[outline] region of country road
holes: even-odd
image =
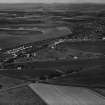
[[[105,105],[105,98],[99,94],[93,91],[86,88],[79,87],[65,86],[50,85],[48,84],[34,83],[36,84],[30,84],[29,87],[36,93],[49,105]]]

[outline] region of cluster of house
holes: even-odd
[[[22,47],[11,49],[13,50],[9,50],[5,53],[10,54],[15,54],[21,51],[23,51],[29,48],[32,48],[32,46],[26,46],[28,47],[23,46]]]
[[[22,58],[29,58],[27,59],[34,57],[36,57],[37,60],[38,53],[37,52],[33,50],[33,46],[29,45],[31,46],[27,46],[23,45],[24,46],[20,46],[20,47],[9,50],[4,53],[3,53],[5,57],[4,56],[4,61],[6,58],[6,62],[7,61],[11,59],[16,59],[20,57],[20,58],[24,57]],[[51,42],[48,46],[49,48],[54,49],[56,48],[56,46],[66,41],[68,41],[68,39],[61,38],[61,39],[54,41]],[[73,56],[73,59],[78,59],[78,56]]]
[[[28,51],[25,50],[32,48],[32,46],[26,46],[28,47],[22,46],[21,47],[15,48],[11,50],[9,50],[4,53],[3,52],[4,60],[5,61],[7,61],[11,59],[17,58],[19,55],[27,57],[30,57],[32,54],[26,52]],[[36,53],[33,53],[33,57],[34,56],[36,56]]]

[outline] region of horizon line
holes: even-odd
[[[105,4],[105,1],[104,3],[102,2],[0,2],[0,4]]]

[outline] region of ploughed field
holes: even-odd
[[[65,86],[60,86],[48,84],[44,84],[38,83],[36,84],[30,84],[29,87],[35,92],[49,105],[76,105],[74,104],[81,105],[83,104],[90,105],[88,104],[93,105],[104,105],[105,101],[104,97],[103,97],[100,95],[86,88],[81,87]]]
[[[92,90],[104,96],[105,96],[105,88],[91,88]]]

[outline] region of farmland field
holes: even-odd
[[[60,87],[69,86],[67,87],[74,86],[81,87],[95,88],[96,92],[100,93],[100,95],[105,93],[104,91],[105,87],[105,27],[105,4],[45,4],[33,4],[0,4],[0,105],[45,105],[45,102],[34,92],[27,85],[20,87],[14,89],[12,87],[17,86],[23,84],[23,85],[32,82],[41,82],[53,85],[60,85]],[[82,98],[76,97],[87,105],[93,105],[92,102],[96,100],[95,96],[87,97],[92,101],[87,104],[83,96],[87,95],[85,92],[82,96]],[[77,90],[75,97],[71,96],[71,99],[75,99],[77,93],[79,95]],[[99,105],[103,105],[105,101],[101,100],[103,103],[99,102]],[[11,88],[13,89],[7,90],[4,88]],[[82,90],[80,89],[83,93],[84,89]],[[78,102],[74,104],[78,105]],[[61,98],[65,99],[64,97]],[[1,90],[4,89],[4,91]]]
[[[29,87],[25,86],[18,88],[9,90],[2,92],[0,92],[0,104],[3,105],[7,105],[11,104],[18,105],[16,104],[23,105],[28,105],[26,104],[30,105],[34,105],[32,104],[39,105],[46,105],[45,102],[43,102],[37,94],[33,93],[33,92]]]
[[[65,36],[68,34],[70,34],[70,31],[68,29],[64,30],[66,29],[62,30],[57,30],[56,28],[54,29],[50,29],[47,33],[46,31],[48,30],[45,30],[45,33],[39,33],[35,32],[31,33],[31,32],[27,34],[27,33],[22,35],[18,33],[17,34],[19,35],[15,35],[15,32],[13,35],[5,33],[6,34],[2,34],[1,32],[0,39],[0,48],[3,49],[10,48],[21,45],[28,43],[32,43],[38,41],[45,40],[49,39],[54,38]]]

